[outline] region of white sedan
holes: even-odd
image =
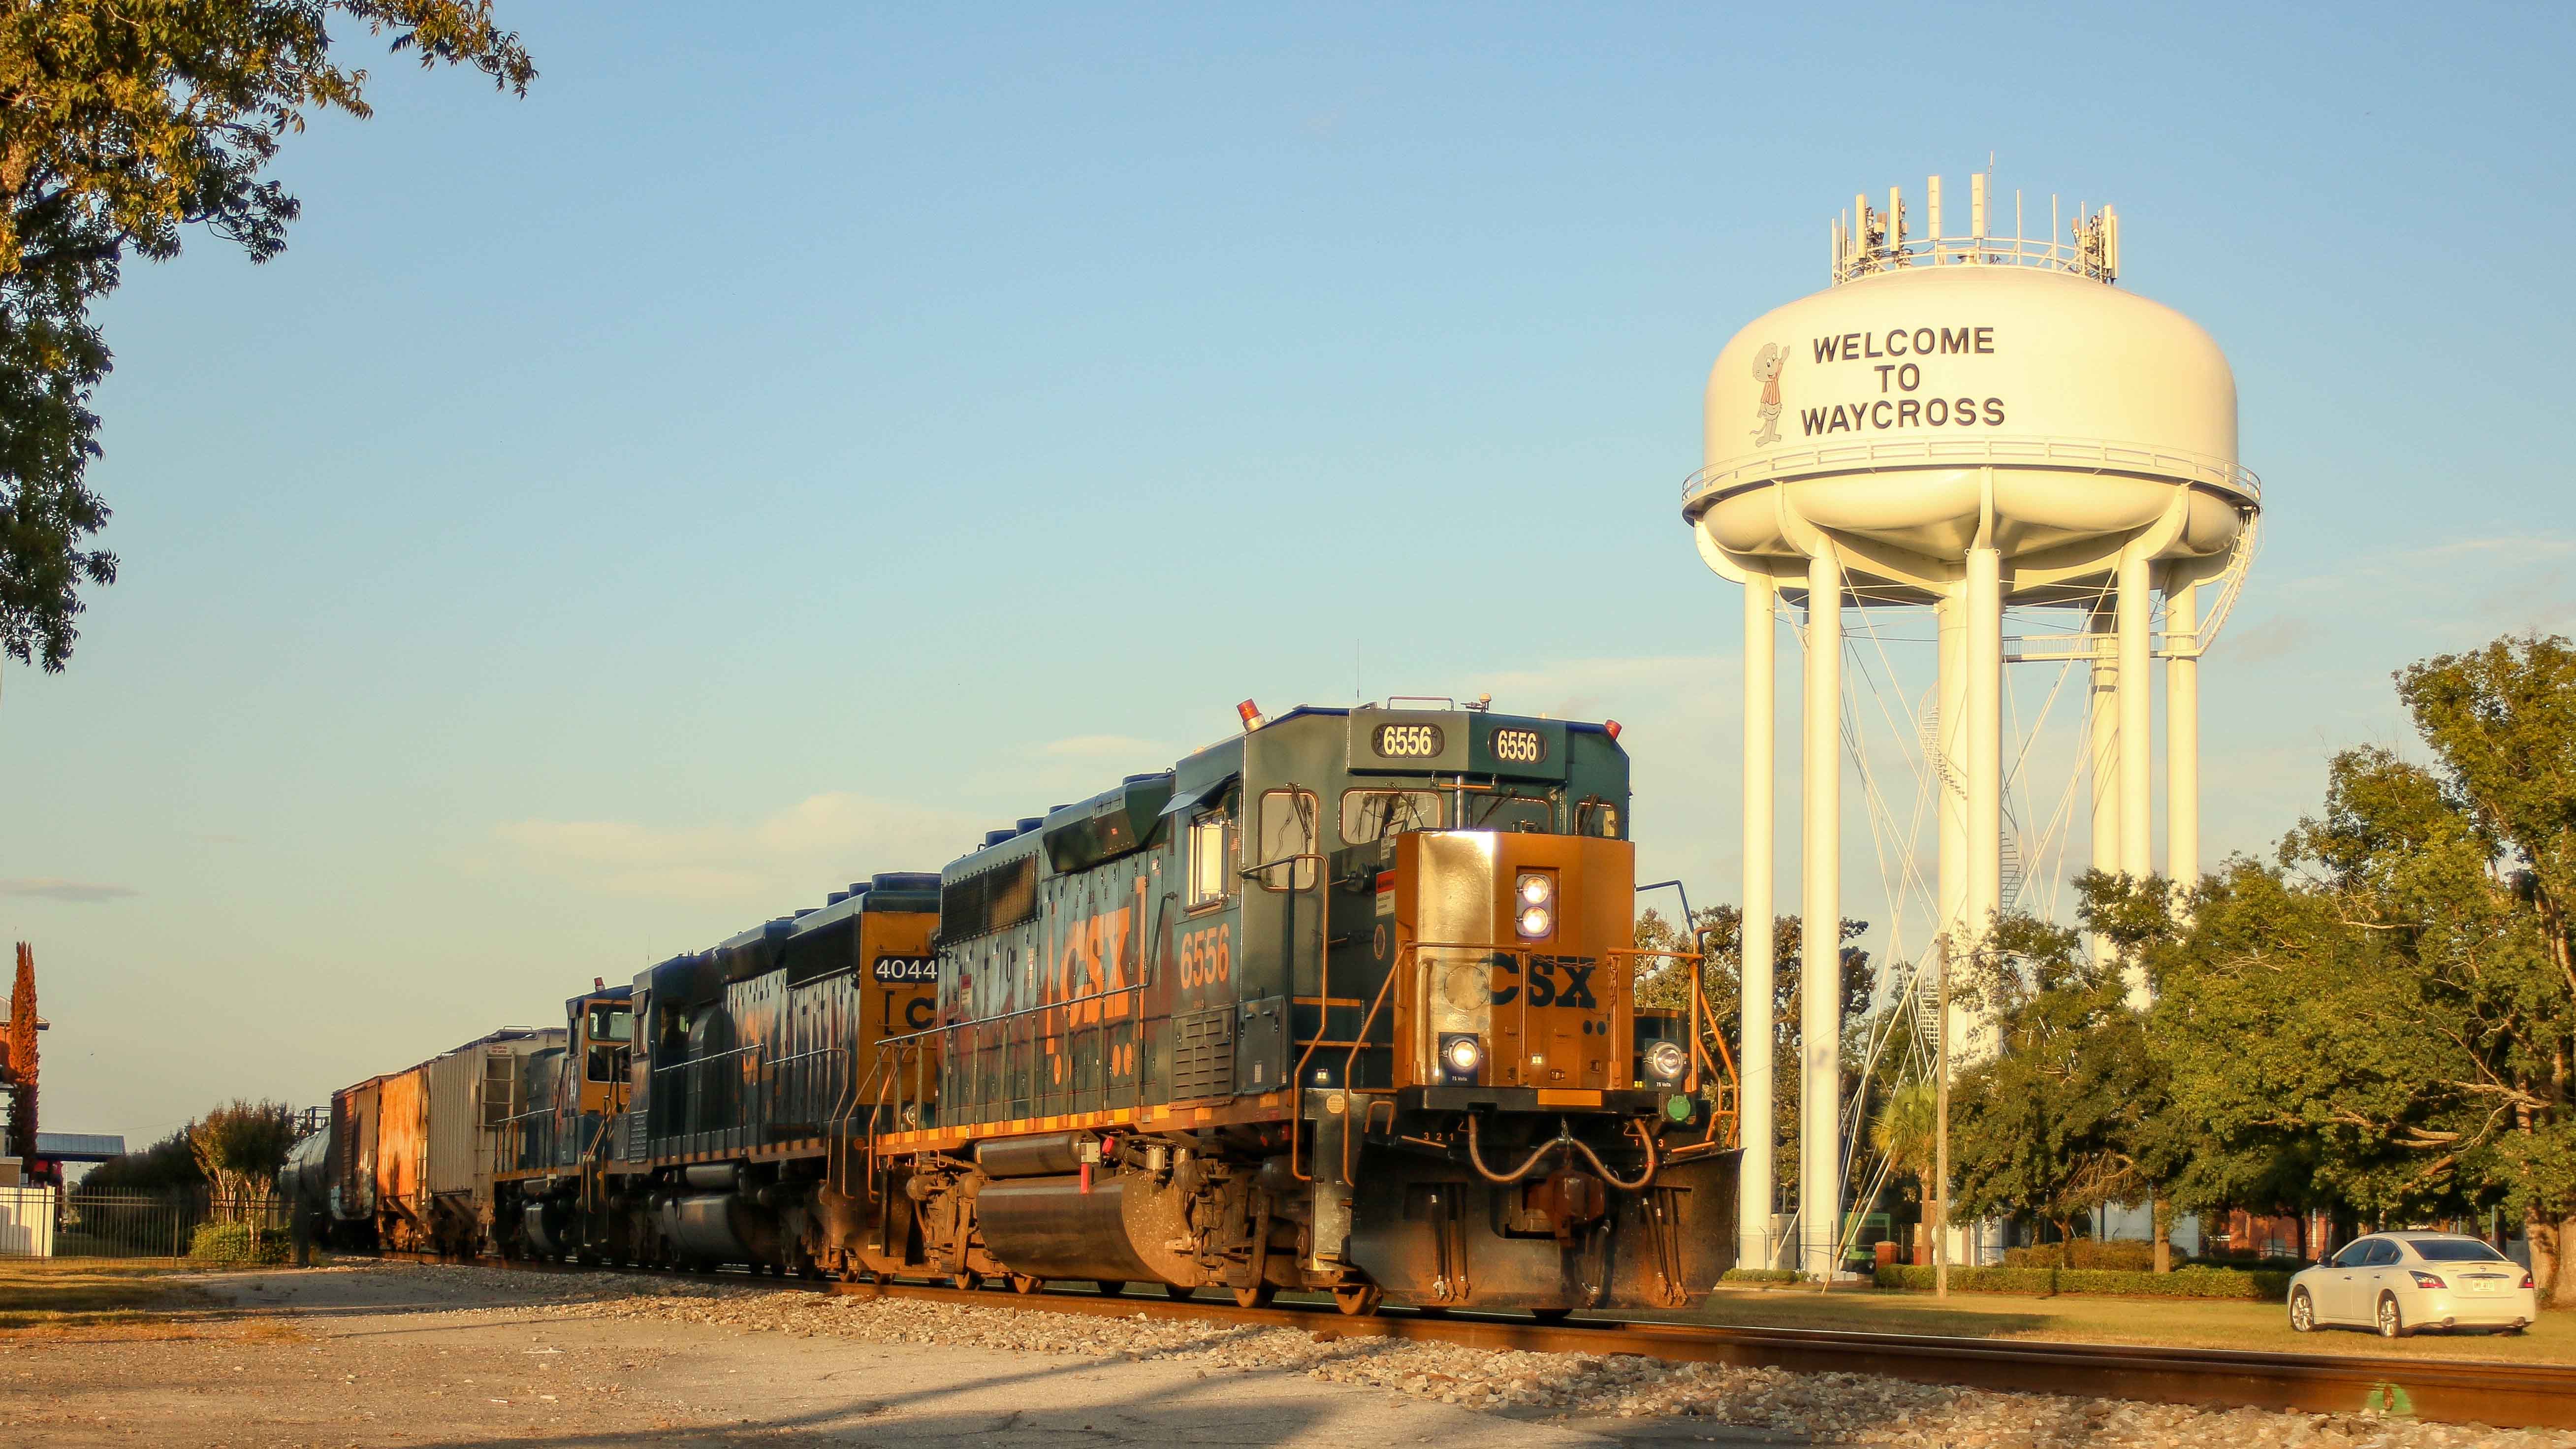
[[[2405,1337],[2421,1328],[2483,1327],[2518,1334],[2538,1316],[2534,1280],[2528,1271],[2478,1238],[2438,1232],[2389,1232],[2360,1237],[2328,1260],[2292,1277],[2287,1308],[2292,1329],[2302,1333],[2327,1324],[2368,1325],[2387,1338]]]

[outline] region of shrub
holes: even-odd
[[[2135,1272],[2152,1271],[2154,1244],[2142,1241],[2078,1239],[2067,1242],[2005,1250],[2006,1266]]]
[[[2193,1266],[2165,1274],[2066,1268],[2004,1266],[1950,1269],[1950,1287],[1956,1291],[2048,1296],[2079,1294],[2275,1302],[2285,1300],[2291,1274],[2283,1271],[2248,1271]],[[1876,1285],[1883,1289],[1925,1291],[1935,1287],[1935,1268],[1890,1264],[1876,1269]]]
[[[249,1224],[234,1222],[208,1222],[196,1227],[187,1257],[192,1264],[211,1267],[273,1266],[287,1262],[291,1245],[285,1232],[273,1230],[261,1233],[255,1241]]]
[[[1805,1281],[1805,1275],[1797,1271],[1776,1269],[1731,1268],[1721,1275],[1721,1281],[1769,1283],[1796,1283]]]

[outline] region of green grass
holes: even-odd
[[[0,1259],[0,1333],[31,1330],[58,1332],[75,1329],[169,1329],[173,1331],[150,1336],[192,1337],[181,1325],[200,1316],[211,1300],[191,1285],[175,1280],[180,1270],[165,1264],[147,1265],[108,1260]]]
[[[2426,1333],[2392,1343],[2360,1330],[2326,1329],[2303,1335],[2290,1331],[2282,1305],[2231,1301],[2019,1296],[1996,1294],[1955,1295],[1945,1301],[1926,1293],[1869,1290],[1826,1293],[1784,1287],[1767,1291],[1719,1291],[1695,1315],[1672,1315],[1686,1322],[1952,1336],[2341,1354],[2436,1357],[2576,1364],[2576,1313],[2549,1311],[2521,1337],[2463,1333]]]

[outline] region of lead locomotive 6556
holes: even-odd
[[[1704,1292],[1733,1260],[1733,1079],[1703,1010],[1643,1011],[1631,999],[1640,966],[1698,970],[1637,951],[1627,760],[1614,726],[1511,716],[1473,707],[1305,709],[1264,721],[1245,706],[1245,733],[1082,801],[1022,820],[937,874],[883,874],[804,911],[570,1001],[565,1036],[480,1041],[475,1123],[488,1169],[442,1211],[385,1189],[352,1092],[340,1094],[327,1164],[311,1164],[342,1223],[448,1249],[891,1277],[1222,1288],[1249,1305],[1282,1288],[1325,1291],[1353,1313],[1382,1301],[1536,1310],[1679,1305]]]

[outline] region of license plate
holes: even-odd
[[[2472,1295],[2495,1295],[2505,1292],[2508,1280],[2502,1277],[2482,1276],[2466,1278],[2463,1281],[2466,1293]]]

